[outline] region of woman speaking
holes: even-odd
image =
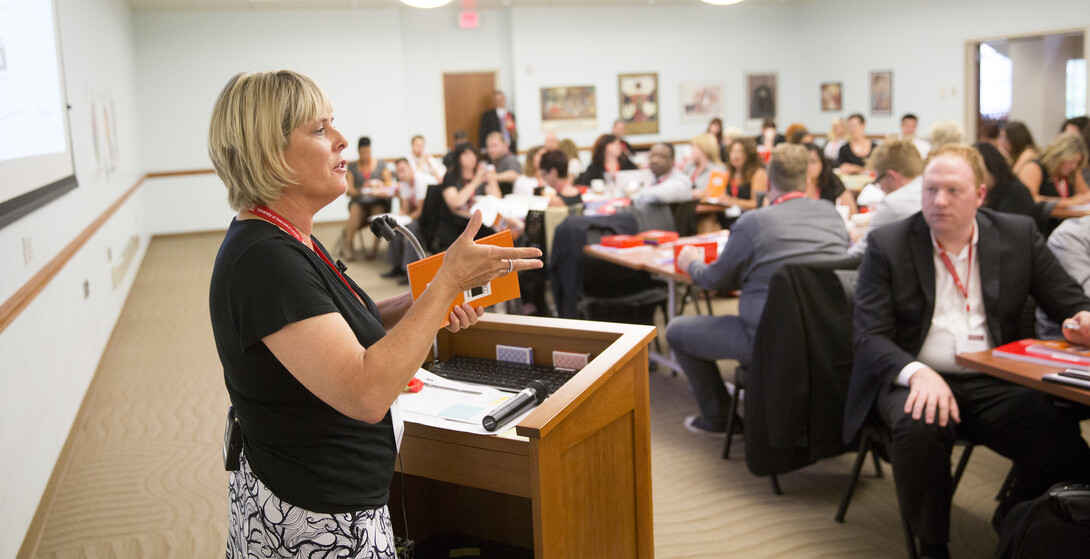
[[[227,187],[229,204],[239,213],[231,222],[215,262],[210,289],[211,322],[228,390],[244,439],[239,469],[230,474],[228,557],[292,557],[297,556],[396,557],[387,503],[397,449],[395,431],[401,432],[394,401],[424,361],[452,300],[463,291],[486,283],[502,275],[541,266],[538,249],[477,245],[471,241],[482,221],[476,213],[459,239],[451,246],[437,275],[415,304],[410,293],[375,302],[334,265],[324,247],[311,234],[314,214],[346,193],[345,137],[333,127],[332,105],[311,79],[289,71],[238,74],[227,83],[214,105],[209,132],[209,153],[218,175]],[[464,305],[450,313],[448,330],[454,331],[474,325],[484,310]]]

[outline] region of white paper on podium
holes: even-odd
[[[530,408],[493,432],[485,430],[482,423],[483,418],[497,406],[515,394],[487,386],[448,380],[420,368],[415,377],[424,383],[423,389],[417,393],[406,392],[400,395],[397,400],[404,421],[464,432],[489,435],[502,433],[506,428],[514,426],[536,407]]]

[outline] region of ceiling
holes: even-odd
[[[331,9],[346,9],[350,8],[373,9],[407,8],[397,0],[128,0],[132,9],[138,11],[196,11],[219,10],[272,9],[306,9],[310,8]],[[492,9],[513,6],[582,6],[591,5],[610,6],[659,4],[674,5],[692,5],[701,4],[700,0],[453,0],[449,5],[441,9],[471,8],[484,9]],[[809,0],[744,0],[748,4],[798,4]]]

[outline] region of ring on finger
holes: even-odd
[[[513,260],[509,259],[507,259],[508,264],[508,268],[507,272],[508,274],[512,272],[513,270]]]

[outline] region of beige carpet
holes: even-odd
[[[60,477],[34,557],[222,557],[225,539],[227,474],[221,469],[220,446],[227,398],[207,314],[207,287],[221,233],[154,238],[87,396],[86,412],[72,433],[70,459],[58,469]],[[855,454],[848,454],[781,477],[784,496],[772,495],[767,478],[754,478],[745,467],[742,439],[736,439],[734,459],[721,460],[722,441],[688,433],[680,422],[696,410],[683,377],[653,371],[650,379],[656,556],[661,557],[903,557],[905,552],[891,476],[877,480],[868,466],[844,525],[832,521]],[[989,557],[997,540],[988,522],[996,502],[992,499],[1010,464],[985,448],[976,450],[956,495],[953,516],[953,551],[957,557]],[[376,299],[405,289],[377,276],[386,265],[371,262],[351,264],[349,273]],[[332,246],[338,230],[329,225],[318,227],[319,236]],[[716,312],[728,312],[735,304],[719,298]]]

